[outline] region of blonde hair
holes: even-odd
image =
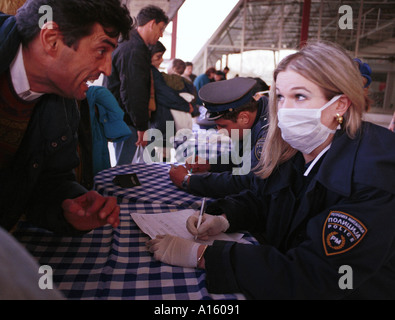
[[[15,15],[17,10],[18,9],[27,1],[25,0],[1,0],[0,5],[0,11],[7,14],[11,15]]]
[[[362,78],[353,61],[346,51],[336,44],[327,42],[316,42],[309,44],[297,52],[284,58],[280,63],[274,72],[270,95],[269,108],[269,127],[267,136],[260,161],[254,170],[257,175],[262,178],[267,178],[278,166],[287,161],[295,155],[297,151],[284,141],[281,136],[281,132],[278,127],[276,87],[276,81],[279,73],[289,69],[299,74],[320,87],[324,95],[328,101],[336,95],[341,94],[346,95],[351,102],[347,112],[343,115],[344,119],[342,130],[345,130],[350,137],[353,138],[361,126],[363,113],[369,103],[369,101],[364,93]]]

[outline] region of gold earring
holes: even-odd
[[[336,115],[336,119],[339,124],[342,124],[344,119],[343,116],[341,116],[338,112]]]

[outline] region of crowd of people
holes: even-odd
[[[147,242],[147,247],[156,259],[168,264],[205,269],[209,291],[215,293],[242,293],[250,299],[391,299],[395,298],[395,243],[394,239],[395,175],[395,151],[394,118],[388,129],[361,120],[370,105],[367,89],[371,81],[371,69],[360,60],[354,60],[337,44],[320,42],[310,44],[283,59],[274,71],[270,94],[257,94],[258,79],[242,77],[227,79],[227,68],[221,72],[212,67],[198,77],[193,74],[193,64],[179,59],[171,60],[166,73],[159,70],[166,49],[160,41],[169,20],[163,9],[151,5],[143,8],[134,21],[120,0],[29,0],[17,11],[0,13],[0,190],[0,248],[1,264],[0,285],[11,286],[7,278],[12,270],[24,268],[24,286],[0,294],[0,298],[62,298],[59,292],[44,293],[36,288],[38,275],[31,271],[37,264],[12,237],[12,232],[22,217],[34,225],[62,235],[79,236],[108,224],[117,229],[120,210],[115,197],[104,197],[92,189],[93,175],[110,166],[107,142],[114,141],[117,165],[130,164],[137,148],[146,146],[145,132],[151,127],[164,132],[170,120],[175,129],[192,126],[193,117],[199,116],[199,105],[207,109],[206,117],[219,129],[236,130],[240,141],[247,139],[243,132],[248,129],[252,148],[243,160],[250,163],[248,172],[235,175],[233,170],[243,164],[216,165],[195,159],[170,170],[169,178],[178,187],[192,193],[217,199],[207,207],[199,228],[197,215],[192,215],[187,222],[189,232],[200,239],[223,232],[248,230],[260,241],[259,246],[217,241],[209,246],[169,235],[160,236]],[[353,290],[342,290],[338,285],[339,267],[353,266]],[[50,4],[54,19],[40,26],[40,8]],[[103,86],[88,86],[86,82],[96,79],[104,73]],[[9,247],[22,254],[9,255]],[[164,150],[169,142],[163,141]]]

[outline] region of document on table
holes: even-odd
[[[190,209],[185,210],[156,214],[147,214],[131,213],[131,216],[140,229],[152,239],[159,235],[165,235],[167,234],[176,236],[194,241],[194,236],[190,234],[186,227],[186,222],[189,216],[193,214],[196,210]],[[222,233],[218,235],[210,237],[208,241],[197,240],[197,242],[204,244],[212,244],[216,240],[234,241],[244,243],[250,243],[242,238],[244,234],[240,233],[232,233],[230,234]]]

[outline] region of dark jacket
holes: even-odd
[[[395,179],[395,150],[389,146],[395,145],[395,135],[388,130],[369,123],[364,123],[361,131],[355,139],[350,139],[345,133],[338,131],[327,154],[317,164],[307,178],[303,176],[305,169],[304,159],[301,153],[282,165],[267,179],[238,195],[219,200],[210,206],[206,212],[217,213],[225,212],[230,222],[229,232],[248,229],[264,236],[263,244],[258,246],[221,242],[216,242],[205,253],[208,286],[211,292],[243,292],[250,298],[261,299],[395,299]],[[341,289],[339,285],[341,266],[350,266],[353,270],[351,289]]]
[[[159,70],[152,66],[151,67],[154,82],[155,92],[155,98],[157,107],[156,111],[152,113],[151,120],[151,127],[157,129],[161,131],[164,137],[166,136],[166,121],[174,121],[173,117],[170,111],[172,109],[178,110],[180,111],[189,112],[189,104],[180,96],[178,92],[168,86],[165,81],[162,74]]]
[[[77,152],[77,131],[80,117],[78,108],[75,100],[66,99],[53,94],[45,94],[37,101],[26,132],[10,168],[0,169],[0,225],[8,230],[14,226],[22,214],[26,214],[28,220],[41,227],[61,233],[70,233],[76,230],[65,220],[61,206],[62,201],[69,198],[74,198],[86,192],[84,188],[75,181],[75,175],[73,170],[79,163]],[[0,73],[9,72],[9,66],[16,54],[20,43],[20,38],[16,30],[14,17],[0,14]]]
[[[211,165],[211,172],[202,174],[192,175],[189,181],[188,192],[202,196],[208,196],[214,198],[218,198],[233,194],[238,193],[245,189],[248,189],[253,180],[257,179],[251,171],[258,163],[261,156],[262,148],[266,137],[268,121],[268,101],[266,97],[262,97],[259,101],[256,119],[251,129],[251,153],[250,157],[251,161],[251,170],[249,174],[243,175],[234,175],[232,169],[237,166],[231,163],[229,164],[220,164],[221,158],[217,158],[217,165]]]
[[[104,77],[104,84],[112,93],[125,113],[125,121],[128,125],[132,125],[139,131],[145,131],[148,129],[149,117],[148,106],[150,97],[151,75],[150,77],[151,59],[150,51],[147,46],[137,31],[133,30],[131,33],[130,40],[121,42],[112,54],[112,74],[108,77]]]

